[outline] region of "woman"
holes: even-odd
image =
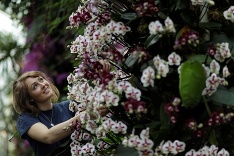
[[[57,104],[53,104],[53,102],[56,102],[59,97],[59,91],[51,82],[46,76],[45,74],[39,71],[31,71],[25,73],[18,78],[13,85],[13,106],[17,113],[20,113],[18,120],[17,127],[20,134],[21,138],[27,139],[33,149],[35,156],[45,156],[47,155],[56,149],[61,145],[70,139],[70,134],[72,133],[74,124],[78,121],[80,123],[80,114],[75,116],[75,114],[69,110],[69,101],[65,101]],[[99,110],[101,115],[105,115],[107,112],[107,108],[102,106]]]

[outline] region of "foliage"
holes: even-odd
[[[67,55],[67,44],[69,40],[73,33],[64,31],[67,25],[67,19],[72,9],[74,10],[74,7],[80,3],[76,1],[66,1],[63,0],[59,1],[52,1],[48,2],[34,1],[30,2],[27,9],[28,11],[27,15],[22,17],[22,21],[25,25],[27,29],[27,41],[29,49],[29,53],[25,57],[23,64],[22,72],[30,70],[39,70],[43,71],[49,75],[53,79],[55,84],[61,92],[62,99],[65,93],[63,88],[66,87],[66,77],[68,74],[67,68],[68,69],[72,67],[70,61],[72,57],[71,55]]]
[[[79,2],[74,0],[70,1],[63,0],[57,1],[43,1],[43,2],[35,0],[24,0],[20,2],[16,1],[7,1],[3,0],[1,3],[6,7],[4,8],[10,8],[12,17],[12,19],[16,19],[20,20],[20,23],[24,25],[25,30],[27,33],[26,45],[25,46],[28,50],[20,61],[21,67],[21,73],[26,71],[33,70],[40,70],[48,74],[54,82],[61,92],[62,98],[64,98],[66,83],[66,78],[69,72],[67,69],[71,69],[72,67],[71,59],[75,58],[71,55],[67,55],[67,44],[70,43],[71,39],[73,35],[80,32],[64,31],[68,23],[68,18],[70,14],[77,6]]]
[[[232,1],[212,0],[197,1],[175,0],[161,1],[157,0],[135,1],[111,1],[107,0],[101,1],[87,1],[69,16],[71,30],[79,30],[79,26],[85,26],[84,33],[78,36],[70,45],[71,53],[75,53],[77,57],[81,62],[68,77],[69,89],[68,97],[71,101],[70,109],[78,113],[84,110],[88,111],[82,118],[82,130],[76,127],[76,131],[72,134],[72,154],[96,155],[113,152],[119,144],[134,148],[138,151],[139,155],[195,155],[214,152],[216,155],[227,154],[233,155],[233,142],[228,134],[233,134],[232,126],[233,118],[233,103],[231,99],[233,92],[233,47],[233,12],[230,6],[234,5]],[[114,66],[111,72],[102,71],[102,66],[99,62],[100,59],[106,59]],[[102,119],[98,112],[99,105],[105,105],[110,109],[110,114]],[[96,114],[96,118],[89,119]]]
[[[23,45],[19,44],[17,40],[15,39],[15,35],[13,34],[9,34],[1,32],[0,33],[0,71],[1,75],[0,92],[0,109],[2,113],[0,114],[0,118],[1,124],[0,129],[1,133],[6,133],[7,137],[17,130],[15,128],[16,121],[11,118],[16,118],[16,114],[14,112],[11,104],[11,100],[8,95],[11,95],[11,88],[12,82],[18,74],[19,67],[18,64],[18,60],[21,59],[23,54],[25,50],[25,48]],[[8,154],[12,153],[10,150]],[[2,141],[5,143],[5,140]],[[3,150],[7,150],[9,149],[5,149]]]

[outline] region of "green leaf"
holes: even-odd
[[[190,30],[190,27],[186,25],[181,29],[180,29],[176,36],[175,40],[178,40],[183,34],[184,33]]]
[[[197,61],[201,63],[204,63],[207,57],[207,55],[199,54],[197,55],[195,55],[190,58],[190,60],[195,61]],[[209,57],[208,55],[207,64],[209,64],[212,60],[210,56]]]
[[[170,124],[170,119],[168,115],[165,111],[164,105],[162,104],[161,103],[160,110],[160,116],[161,126],[164,128],[169,128]]]
[[[227,36],[230,40],[231,41],[233,41],[230,43],[233,43],[234,39],[234,31],[233,26],[234,28],[234,23],[231,24],[226,26],[226,29],[225,27]]]
[[[213,33],[211,40],[216,43],[220,43],[225,42],[231,43],[228,37],[226,36],[228,35],[222,32],[219,33],[215,32],[217,33]]]
[[[151,59],[145,63],[141,66],[140,71],[143,72],[143,70],[147,68],[148,66],[152,66],[150,67],[154,68],[154,64],[153,59]]]
[[[159,35],[150,35],[146,40],[144,46],[146,48],[147,48],[157,42],[159,39],[160,38]]]
[[[229,89],[223,86],[219,86],[221,87],[218,87],[217,91],[211,96],[211,100],[216,104],[232,105],[233,107],[234,103],[234,87],[232,87]]]
[[[160,11],[159,10],[158,15],[161,19],[166,19],[167,17],[168,16],[164,13]]]
[[[158,129],[157,130],[152,132],[153,136],[152,134],[153,137],[152,138],[156,144],[157,141],[159,143],[163,140],[168,140],[172,138],[170,138],[171,132],[169,128],[161,127],[162,128]]]
[[[143,125],[138,125],[133,127],[135,128],[139,128],[144,129],[146,127],[150,127],[148,128],[153,129],[161,125],[162,124],[158,121],[153,121],[153,122]]]
[[[49,31],[48,32],[49,34],[53,32],[54,30],[58,28],[60,24],[66,20],[67,20],[67,18],[65,15],[64,17],[58,18],[56,18],[48,24]]]
[[[46,19],[45,15],[41,15],[37,17],[32,21],[31,25],[31,29],[29,29],[28,36],[29,40],[32,40],[36,38],[36,35],[37,37],[39,33],[41,33],[46,24],[46,20],[44,19]]]
[[[209,141],[210,144],[214,145],[218,145],[217,138],[216,140],[216,135],[214,130],[212,130],[210,134]]]
[[[216,28],[217,29],[222,27],[222,24],[213,22],[202,22],[204,23],[199,23],[199,27],[208,29],[212,29]]]
[[[7,140],[10,142],[11,142],[14,137],[20,137],[19,131],[15,131],[17,132],[14,132],[12,136]]]
[[[176,10],[179,9],[179,10],[184,9],[188,6],[189,2],[186,0],[178,0],[176,4]]]
[[[125,63],[129,68],[133,66],[139,59],[139,57],[131,55],[126,59]]]
[[[193,24],[193,20],[192,22],[191,18],[187,12],[182,12],[180,15],[185,22],[189,25],[192,25]]]
[[[137,151],[133,148],[125,147],[121,144],[117,147],[116,151],[117,152],[112,155],[117,156],[129,156],[127,155],[132,156],[138,156],[139,155]]]
[[[203,68],[201,63],[195,60],[196,61],[190,60],[188,60],[181,65],[180,78],[179,86],[179,90],[182,101],[182,105],[186,107],[191,107],[191,108],[197,105],[197,104],[200,100],[202,95],[202,90],[204,89],[205,85],[206,76],[205,73],[204,68]]]
[[[131,20],[129,21],[136,19],[137,17],[136,13],[132,13],[134,12],[130,13],[125,13],[120,16],[124,19]]]

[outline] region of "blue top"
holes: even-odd
[[[53,144],[45,144],[36,140],[35,140],[28,136],[26,132],[28,131],[31,126],[39,122],[43,123],[45,125],[49,128],[51,128],[51,122],[48,120],[51,120],[52,110],[53,108],[53,114],[52,123],[55,125],[65,121],[73,117],[74,117],[75,114],[69,110],[69,101],[63,101],[63,102],[56,104],[54,104],[52,109],[51,110],[43,111],[36,116],[32,114],[26,113],[21,113],[18,119],[17,127],[20,135],[22,139],[26,139],[30,144],[33,149],[35,156],[45,156],[52,152],[56,149],[61,145],[70,139],[70,136],[67,137]]]

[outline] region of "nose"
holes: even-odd
[[[45,82],[41,82],[39,83],[42,88],[44,88],[46,86]]]

